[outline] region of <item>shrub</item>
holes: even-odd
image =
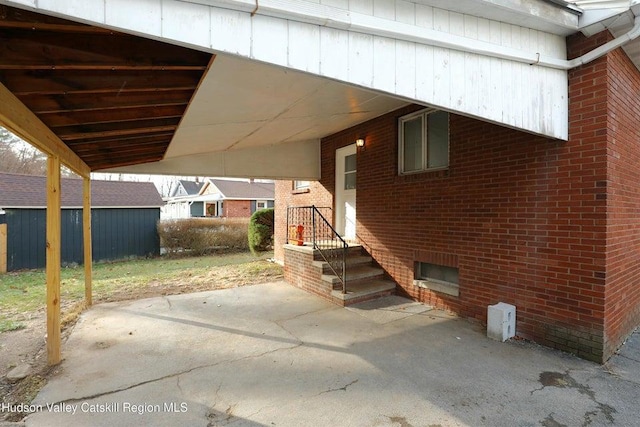
[[[161,242],[161,246],[169,253],[173,254],[183,252],[199,255],[215,251],[233,251],[246,250],[248,246],[247,228],[248,220],[244,218],[240,219],[212,218],[184,218],[186,219],[165,220],[159,221],[157,227]]]
[[[257,210],[251,217],[249,221],[248,234],[248,240],[249,248],[252,253],[256,254],[261,251],[266,251],[272,247],[272,240],[274,232],[274,209],[272,208]]]

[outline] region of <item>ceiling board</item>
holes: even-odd
[[[110,167],[156,161],[162,158],[192,96],[212,59],[211,54],[69,21],[32,12],[0,5],[0,81],[65,143],[81,157],[92,170]]]
[[[408,104],[405,101],[310,74],[227,55],[215,55],[0,5],[0,81],[32,111],[94,170],[114,170],[147,173],[191,174],[211,169],[211,174],[269,176],[283,173],[282,163],[293,161],[297,166],[286,170],[303,177],[317,176],[318,139]],[[258,155],[249,165],[240,167],[241,162]]]

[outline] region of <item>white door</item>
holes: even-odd
[[[336,208],[336,231],[347,240],[355,240],[356,236],[356,177],[357,163],[356,144],[336,150],[336,200],[335,204]]]

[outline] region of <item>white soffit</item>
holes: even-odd
[[[258,62],[221,54],[216,57],[191,102],[162,161],[146,164],[109,169],[114,172],[233,176],[276,178],[319,178],[319,139],[407,105],[405,101],[320,77]],[[306,154],[311,157],[303,162],[296,161],[296,156]],[[238,170],[238,165],[246,161],[248,165]],[[306,172],[297,169],[304,163]],[[280,145],[283,149],[273,149]]]
[[[258,62],[218,54],[204,78],[183,119],[166,154],[167,159],[181,156],[221,150],[241,149],[264,145],[321,138],[363,121],[376,117],[407,104],[402,101],[327,79]]]

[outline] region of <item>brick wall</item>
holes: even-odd
[[[293,190],[293,181],[277,181],[275,185],[275,194],[277,194],[275,201],[274,259],[282,262],[285,261],[283,247],[286,242],[287,236],[286,226],[288,206],[308,206],[314,204],[317,206],[333,206],[333,199],[331,193],[319,182],[310,182],[310,189],[300,190]],[[330,221],[334,220],[331,218],[326,218]],[[323,170],[323,176],[327,175]]]
[[[639,115],[637,101],[640,90],[639,74],[620,49],[608,56],[569,72],[570,122],[569,141],[556,141],[456,115],[450,117],[450,165],[449,170],[398,176],[397,118],[419,108],[410,106],[322,139],[322,179],[304,197],[305,203],[314,203],[315,194],[325,203],[334,191],[335,150],[365,135],[366,149],[358,152],[357,193],[357,234],[363,245],[409,297],[485,322],[487,306],[502,301],[516,305],[518,335],[600,362],[607,359],[640,321],[640,196],[639,192],[640,136],[634,119]],[[414,265],[418,260],[459,268],[460,296],[454,297],[413,286]],[[568,40],[570,57],[578,56],[611,39],[607,32],[588,39],[578,35]],[[279,200],[284,206],[291,200]]]
[[[299,249],[294,247],[284,251],[284,262],[285,266],[284,271],[285,280],[291,284],[308,292],[316,294],[326,299],[330,299],[331,291],[330,285],[321,286],[318,282],[321,275],[320,268],[313,266],[314,258],[313,251]]]
[[[335,149],[353,142],[358,136],[366,135],[366,150],[358,152],[357,193],[357,233],[364,246],[409,297],[486,322],[486,306],[502,301],[513,304],[518,308],[518,335],[595,360],[602,359],[603,320],[602,305],[604,278],[604,240],[597,240],[605,234],[606,202],[596,197],[606,179],[606,140],[603,136],[592,141],[589,134],[573,136],[570,142],[555,141],[455,115],[450,118],[450,170],[399,176],[397,172],[397,118],[417,108],[408,107],[323,139],[322,146],[323,175],[319,183],[320,194],[333,193]],[[454,297],[413,286],[414,265],[416,261],[435,262],[460,268],[460,296]]]
[[[367,149],[358,156],[358,235],[369,251],[410,297],[484,321],[487,306],[501,301],[513,304],[518,308],[518,334],[596,360],[602,358],[604,241],[606,209],[605,201],[597,198],[601,183],[606,180],[606,141],[604,137],[588,140],[588,135],[573,135],[569,142],[554,141],[456,115],[450,118],[450,170],[403,176],[397,175],[397,119],[405,110],[344,132],[338,138],[350,139],[359,134],[367,134]],[[459,268],[460,297],[453,297],[413,286],[414,263],[418,261],[435,262]]]
[[[609,143],[607,154],[608,167],[607,188],[608,218],[606,287],[605,310],[606,314],[605,331],[605,354],[613,353],[640,322],[640,130],[637,125],[640,114],[640,74],[623,51],[619,49],[607,56],[608,77],[606,83],[609,93],[607,101],[609,108],[607,134]]]
[[[251,202],[248,200],[224,200],[223,204],[223,208],[224,212],[223,216],[231,218],[234,217],[251,217]]]

